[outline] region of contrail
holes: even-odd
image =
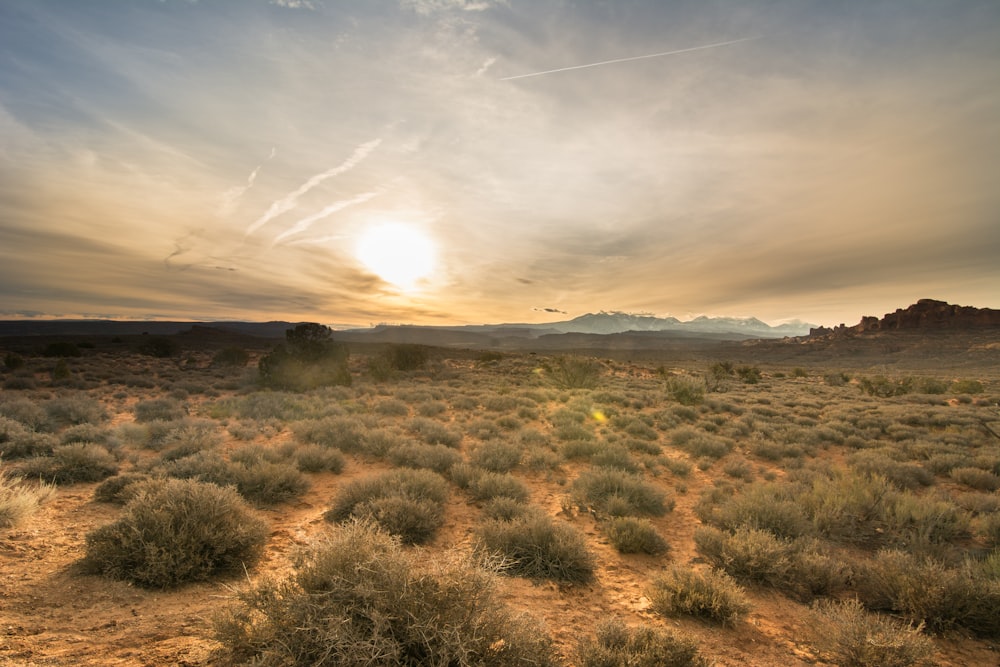
[[[343,163],[324,172],[314,175],[296,190],[272,203],[270,207],[264,214],[248,227],[244,236],[248,236],[274,218],[282,215],[296,206],[299,198],[313,188],[330,178],[349,171],[362,161],[381,143],[382,139],[378,138],[358,146],[348,158]]]
[[[222,196],[222,200],[218,211],[220,216],[224,217],[228,217],[234,210],[238,201],[248,190],[252,188],[259,173],[265,164],[276,156],[276,148],[273,146],[267,158],[253,169],[248,178],[245,186],[236,186],[226,191]]]
[[[498,80],[505,81],[539,76],[566,71],[595,67],[612,64],[660,57],[694,51],[726,46],[758,39],[760,36],[756,36],[698,46],[664,52],[609,60],[581,65],[572,66],[537,72],[506,77]]]
[[[320,211],[314,214],[300,220],[288,229],[275,238],[272,245],[276,244],[293,235],[307,230],[312,224],[321,219],[352,206],[366,202],[380,194],[380,190],[359,195],[350,199],[339,201],[329,205]]]

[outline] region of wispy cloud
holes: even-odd
[[[401,0],[401,6],[412,9],[420,14],[427,15],[435,12],[452,10],[471,11],[484,11],[498,5],[504,5],[507,3],[503,0]]]
[[[579,65],[565,67],[500,78],[501,81],[506,81],[546,75],[550,74],[627,62],[655,58],[701,50],[722,47],[759,39],[758,36],[720,42],[664,52],[614,59]]]
[[[234,186],[223,193],[218,212],[219,216],[223,217],[227,217],[233,213],[239,201],[246,192],[252,188],[260,171],[267,162],[276,156],[276,148],[272,147],[271,151],[267,158],[253,169],[249,175],[246,184],[241,186]]]
[[[493,65],[497,62],[497,57],[489,57],[480,68],[476,71],[474,76],[478,77],[483,75]]]
[[[250,235],[275,218],[293,209],[298,203],[299,198],[328,179],[349,171],[360,163],[381,144],[382,139],[378,138],[358,146],[344,162],[337,166],[313,176],[294,191],[272,203],[267,211],[247,228],[245,234]]]
[[[270,4],[281,7],[291,9],[305,9],[315,11],[316,9],[314,3],[309,0],[270,0]]]
[[[374,191],[361,194],[352,198],[335,202],[325,207],[320,211],[314,214],[301,219],[274,239],[274,245],[289,237],[307,230],[316,222],[335,213],[350,207],[366,202],[379,195],[382,191]]]

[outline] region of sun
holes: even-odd
[[[415,227],[401,223],[387,222],[368,227],[360,235],[355,252],[356,258],[368,269],[387,282],[406,292],[415,289],[420,280],[431,274],[436,264],[436,247],[428,236]]]

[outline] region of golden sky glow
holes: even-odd
[[[548,321],[606,309],[689,317],[697,314],[755,316],[771,323],[797,318],[821,324],[852,323],[926,298],[1000,308],[1000,4],[991,0],[802,2],[654,0],[536,2],[532,0],[161,0],[10,0],[0,3],[0,317],[107,317],[288,320],[357,324],[385,321],[433,324]]]

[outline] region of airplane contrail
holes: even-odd
[[[759,39],[759,36],[755,36],[698,46],[651,54],[621,58],[586,64],[566,67],[543,71],[504,77],[498,80],[505,81],[533,77],[573,70],[583,69],[624,62],[655,58],[660,57],[694,51],[726,46]]]

